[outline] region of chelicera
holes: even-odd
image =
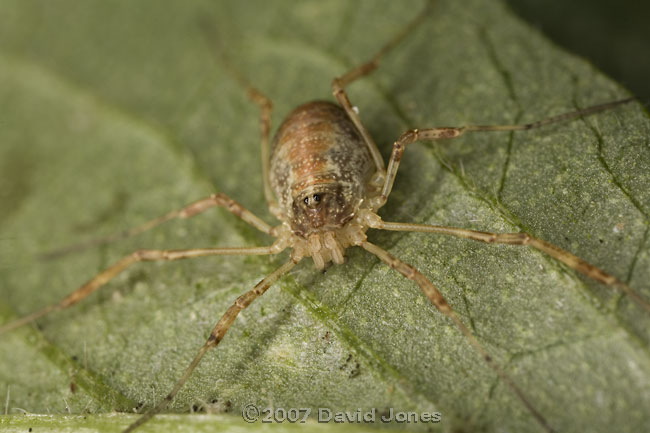
[[[633,100],[628,98],[562,114],[529,124],[426,128],[406,131],[396,140],[387,167],[371,136],[348,98],[345,87],[375,70],[383,57],[414,29],[427,15],[426,9],[367,62],[334,79],[332,85],[337,104],[325,101],[312,101],[299,106],[287,116],[271,143],[270,138],[271,101],[234,72],[235,76],[247,90],[250,97],[260,108],[262,165],[264,194],[271,213],[280,221],[279,225],[271,226],[228,196],[218,192],[102,242],[135,235],[175,218],[187,219],[214,207],[223,207],[257,229],[275,238],[270,246],[231,248],[210,248],[179,250],[138,250],[120,260],[91,279],[59,302],[1,327],[0,334],[31,322],[53,311],[65,309],[79,302],[133,264],[142,261],[175,260],[217,255],[274,255],[290,249],[290,258],[251,289],[237,298],[220,319],[182,376],[164,399],[124,431],[132,431],[168,405],[187,381],[205,354],[220,343],[239,313],[267,291],[269,287],[305,258],[311,258],[316,268],[322,270],[330,263],[344,264],[346,249],[359,246],[415,283],[438,310],[454,323],[478,354],[512,391],[545,430],[553,432],[552,425],[491,357],[450,305],[436,286],[420,271],[367,240],[366,232],[370,229],[435,233],[490,243],[532,246],[595,280],[623,291],[649,312],[650,304],[618,279],[563,249],[525,233],[491,233],[452,227],[383,221],[377,213],[388,201],[405,147],[418,140],[452,139],[468,132],[527,130],[607,110]]]

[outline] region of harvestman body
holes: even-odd
[[[525,233],[496,234],[449,227],[383,221],[376,213],[387,201],[406,145],[418,140],[450,139],[471,131],[509,131],[530,129],[602,111],[629,102],[632,98],[611,102],[564,114],[526,125],[448,127],[407,131],[395,142],[387,170],[377,147],[352,106],[345,91],[346,86],[376,69],[382,56],[400,42],[427,15],[425,10],[370,60],[333,81],[333,91],[339,105],[323,101],[309,102],[298,107],[284,120],[270,146],[269,141],[271,103],[265,96],[249,85],[237,73],[232,74],[248,89],[250,98],[261,107],[263,177],[265,196],[271,212],[283,223],[273,228],[226,195],[218,193],[115,236],[61,250],[57,254],[138,234],[171,219],[191,217],[213,207],[221,206],[263,232],[276,238],[272,245],[264,247],[216,248],[181,250],[139,250],[125,257],[90,280],[58,303],[0,327],[0,334],[37,319],[53,311],[67,308],[82,300],[132,264],[140,261],[173,260],[216,255],[271,255],[292,248],[290,259],[237,299],[216,324],[209,337],[169,394],[156,406],[127,428],[125,432],[132,431],[168,405],[188,379],[206,352],[220,343],[238,314],[304,258],[311,257],[316,267],[321,270],[330,262],[342,265],[346,248],[360,246],[417,284],[437,309],[453,321],[476,351],[517,396],[537,421],[549,432],[553,428],[517,386],[493,360],[447,302],[441,293],[420,271],[366,240],[366,232],[369,228],[398,231],[414,231],[436,233],[471,239],[481,242],[531,246],[561,261],[570,267],[600,282],[621,290],[650,312],[650,304],[619,280],[565,250]]]

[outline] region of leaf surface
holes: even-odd
[[[210,19],[236,68],[274,101],[274,127],[295,106],[310,99],[331,99],[330,80],[369,57],[419,11],[420,4],[407,8],[395,2],[53,2],[2,0],[0,22],[0,101],[4,109],[0,121],[0,284],[3,321],[52,303],[121,257],[138,248],[179,248],[268,244],[271,240],[222,210],[171,223],[140,236],[52,261],[34,260],[38,253],[133,226],[216,191],[223,191],[270,222],[261,186],[258,111],[214,56],[198,21]],[[218,348],[209,353],[169,410],[181,413],[194,406],[237,414],[248,403],[266,407],[441,412],[441,424],[395,424],[406,429],[541,431],[539,426],[513,394],[489,369],[452,324],[435,310],[415,286],[360,249],[349,249],[346,264],[320,273],[306,260],[242,314]],[[620,278],[648,299],[650,295],[650,156],[648,116],[638,105],[631,105],[576,121],[527,132],[475,134],[436,144],[418,143],[408,147],[390,200],[380,215],[386,220],[439,224],[499,232],[526,231],[566,249]],[[640,431],[649,424],[650,388],[650,315],[624,296],[585,278],[537,251],[423,234],[370,232],[368,238],[424,272],[438,287],[489,352],[558,431]],[[167,393],[219,318],[234,299],[287,259],[282,257],[221,257],[133,266],[84,303],[40,321],[38,328],[25,328],[4,336],[0,344],[0,392],[7,391],[10,413],[104,413],[151,405]],[[626,92],[583,61],[567,55],[510,15],[499,2],[439,2],[428,19],[385,59],[376,73],[350,87],[350,96],[387,159],[394,141],[406,128],[526,122],[626,96]]]

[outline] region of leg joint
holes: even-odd
[[[335,77],[332,81],[331,85],[333,90],[334,95],[337,96],[342,93],[344,93],[344,91],[343,87],[341,83],[341,78],[339,77]]]
[[[134,259],[138,261],[148,261],[164,259],[168,259],[168,251],[164,250],[155,250],[141,249],[134,252],[133,255]]]
[[[230,198],[223,193],[219,192],[220,193],[215,193],[211,194],[210,199],[216,203],[214,204],[220,205],[224,205],[228,203],[229,201],[233,201]]]
[[[413,129],[407,131],[402,134],[394,144],[394,148],[398,148],[399,145],[399,147],[404,146],[418,140],[419,136],[419,130],[417,129]]]

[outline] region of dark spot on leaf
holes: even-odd
[[[350,371],[349,375],[348,376],[349,378],[353,378],[357,377],[360,373],[360,365],[357,361],[354,366]]]

